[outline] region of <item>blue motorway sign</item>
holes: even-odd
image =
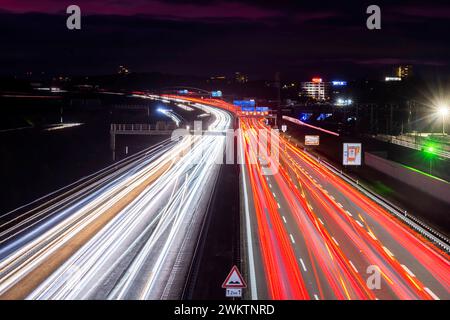
[[[242,108],[243,107],[250,108],[248,107],[254,108],[256,104],[255,101],[256,100],[234,100],[233,103],[235,105]]]

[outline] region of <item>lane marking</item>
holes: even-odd
[[[384,246],[383,245],[383,249],[392,259],[394,257],[393,253],[388,249]]]
[[[323,226],[324,224],[324,223],[319,217],[318,219]]]
[[[298,259],[300,260],[302,267],[305,272],[307,272],[307,269],[302,259],[303,258]]]
[[[285,224],[286,223],[287,223],[285,216],[282,216],[282,218]]]
[[[376,241],[377,239],[373,233],[369,231],[368,232],[369,236],[374,240]]]
[[[272,192],[272,193],[275,199],[276,198],[277,198],[274,192]]]
[[[269,187],[272,188],[272,186],[269,182]]]
[[[295,241],[292,235],[293,234],[290,234],[290,238],[293,244],[295,244]]]
[[[413,274],[409,268],[402,264],[402,266],[401,264],[402,268],[412,277],[415,277],[415,275]]]
[[[242,178],[244,194],[245,214],[245,220],[246,230],[247,242],[249,261],[250,287],[250,291],[252,300],[258,300],[258,292],[257,288],[255,266],[253,244],[253,238],[251,224],[250,225],[249,200],[247,194],[247,187],[246,176],[243,152],[243,146],[242,142],[240,147],[241,155],[241,162],[242,173],[243,180]],[[268,177],[265,178],[268,179]]]
[[[353,216],[347,209],[346,213],[351,217]]]
[[[352,267],[355,271],[357,273],[359,273],[357,269],[352,262],[352,261],[349,260],[349,262]]]
[[[281,208],[281,207],[279,203],[277,201],[277,205],[280,210]]]
[[[335,199],[332,195],[328,196],[334,201]]]
[[[339,244],[334,237],[331,237],[333,241],[334,241],[337,246],[339,246]]]
[[[342,204],[338,202],[337,205],[341,208],[343,208],[343,205]]]
[[[361,227],[364,227],[362,223],[358,220],[355,220],[357,224]]]
[[[319,298],[317,294],[314,294],[314,296],[315,300],[319,300]]]
[[[435,300],[440,300],[440,298],[433,292],[427,287],[424,287],[424,290]]]

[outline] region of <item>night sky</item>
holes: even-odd
[[[39,72],[44,71],[49,74],[107,74],[116,72],[119,65],[125,65],[135,72],[158,71],[168,73],[202,75],[232,74],[235,70],[247,73],[254,78],[272,76],[275,71],[280,71],[287,77],[303,79],[316,75],[345,78],[375,76],[389,70],[393,64],[402,63],[414,64],[417,70],[430,74],[437,72],[443,74],[450,71],[450,1],[300,1],[218,1],[98,0],[94,1],[82,0],[0,0],[0,73],[20,75],[28,71]],[[382,10],[382,30],[369,31],[366,27],[366,7],[371,4],[378,4]],[[70,31],[66,28],[66,7],[71,4],[80,5],[82,13],[82,30]]]

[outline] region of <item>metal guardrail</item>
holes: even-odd
[[[424,145],[414,143],[400,139],[394,138],[392,138],[391,141],[392,143],[403,146],[421,151],[426,148]],[[432,152],[435,154],[450,159],[450,152],[442,150],[436,150]]]
[[[163,123],[157,123],[156,125],[146,124],[111,124],[110,131],[113,132],[139,131],[161,131],[173,130],[177,129],[177,125],[170,123],[169,124]]]
[[[369,136],[378,140],[387,142],[402,146],[420,151],[423,151],[427,147],[423,144],[413,142],[403,139],[397,138],[396,136],[382,135],[371,135]],[[450,152],[448,151],[436,149],[432,153],[439,156],[450,159]]]
[[[352,186],[356,188],[377,203],[393,214],[398,218],[404,222],[410,227],[418,232],[423,236],[437,245],[442,249],[448,253],[450,253],[450,240],[439,232],[433,229],[415,217],[407,214],[407,211],[402,209],[388,201],[361,184],[356,180],[322,159],[321,159],[306,151],[307,154],[316,159],[335,174],[339,176]]]

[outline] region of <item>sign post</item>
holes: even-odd
[[[226,297],[237,298],[243,297],[242,296],[242,289],[247,287],[247,286],[242,276],[237,267],[238,266],[233,266],[227,277],[222,285],[222,288],[226,289]]]

